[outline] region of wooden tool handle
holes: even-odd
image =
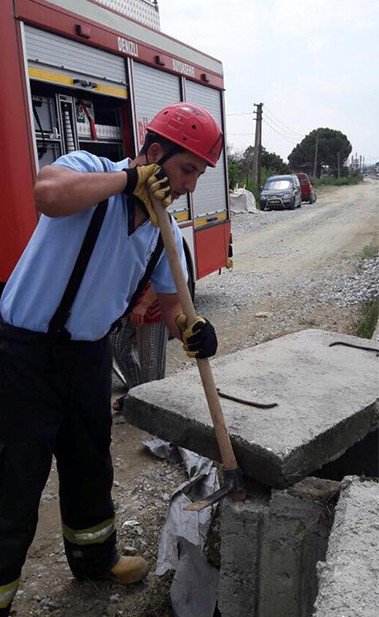
[[[154,205],[154,209],[156,213],[167,257],[169,262],[181,305],[189,325],[194,322],[197,316],[187,284],[184,274],[169,216],[167,212],[158,200],[153,200]],[[208,358],[196,359],[214,428],[223,464],[226,469],[234,469],[238,467],[226,426],[219,398]]]

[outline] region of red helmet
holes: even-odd
[[[200,106],[192,103],[182,102],[170,105],[158,112],[148,125],[146,130],[157,134],[180,146],[198,156],[207,162],[210,166],[215,167],[220,156],[223,144],[223,134],[218,124],[211,114]]]

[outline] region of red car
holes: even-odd
[[[312,204],[316,201],[317,197],[314,188],[309,179],[308,175],[304,173],[296,173],[297,177],[299,178],[301,191],[301,197],[302,201],[307,201]]]

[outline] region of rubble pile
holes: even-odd
[[[346,306],[374,300],[379,297],[379,257],[375,257],[364,261],[358,273],[344,276],[335,283],[331,291],[320,295],[320,300],[325,302],[336,301],[339,306]]]

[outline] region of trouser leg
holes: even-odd
[[[25,561],[27,552],[34,537],[38,518],[38,508],[41,495],[49,474],[52,456],[51,451],[44,443],[31,440],[27,443],[23,442],[5,442],[0,458],[0,608],[9,607],[17,590],[22,567]]]
[[[47,480],[51,464],[54,438],[62,415],[53,392],[46,385],[40,374],[46,371],[45,350],[35,347],[32,354],[31,346],[15,341],[0,340],[0,547],[0,614],[5,615],[9,614],[11,603],[16,592],[21,571],[29,547],[34,537],[38,516],[38,508],[41,494]]]
[[[115,360],[124,378],[126,390],[128,390],[140,383],[140,364],[137,346],[136,335],[136,328],[127,318],[123,323],[119,331],[111,335],[111,341]]]
[[[76,579],[94,578],[107,574],[118,559],[116,548],[116,535],[114,527],[114,510],[111,494],[113,479],[113,470],[109,448],[111,440],[111,413],[110,406],[111,384],[111,353],[109,343],[104,341],[87,352],[86,350],[78,356],[70,412],[66,416],[58,435],[55,452],[60,480],[60,490],[61,510],[65,548],[69,564]]]
[[[137,328],[137,345],[140,364],[140,383],[145,383],[156,380],[165,378],[166,359],[166,352],[168,337],[168,331],[163,321],[156,323],[145,323]]]

